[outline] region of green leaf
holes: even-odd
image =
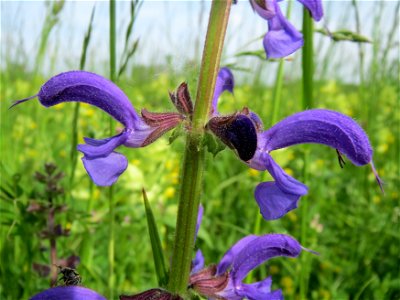
[[[164,257],[158,231],[157,228],[152,210],[148,201],[147,195],[143,187],[142,190],[146,214],[149,233],[151,244],[156,272],[158,281],[158,284],[162,287],[166,285],[168,281],[168,274],[165,265]]]
[[[217,137],[212,134],[208,132],[207,131],[204,137],[204,144],[206,147],[208,152],[210,152],[215,157],[219,152],[223,151],[226,147]]]
[[[261,49],[262,50],[249,51],[245,51],[237,53],[236,56],[250,56],[258,58],[264,61],[266,60],[266,56],[265,51]]]
[[[184,131],[182,126],[179,126],[175,128],[172,132],[169,138],[169,144],[171,144],[179,137],[184,135]]]

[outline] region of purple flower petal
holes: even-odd
[[[351,118],[340,113],[334,111],[323,109],[314,109],[297,113],[284,119],[263,133],[260,139],[259,147],[263,150],[270,151],[298,144],[307,143],[317,143],[326,145],[338,150],[347,156],[350,161],[357,166],[365,165],[371,162],[373,152],[367,136],[363,129]]]
[[[48,289],[32,297],[30,300],[58,300],[62,299],[63,300],[83,300],[81,299],[90,300],[106,300],[106,298],[94,291],[87,288],[82,287],[78,286],[59,286],[52,288]]]
[[[194,274],[198,272],[204,268],[205,260],[201,250],[198,250],[196,253],[195,257],[192,261],[192,266],[191,273],[189,274]]]
[[[300,244],[296,240],[289,236],[281,234],[267,234],[254,239],[245,246],[234,258],[231,271],[231,277],[235,286],[241,285],[243,280],[249,272],[271,258],[279,256],[296,257],[299,255],[302,249]]]
[[[254,196],[260,208],[261,213],[266,220],[273,220],[281,217],[291,210],[295,209],[297,207],[297,203],[301,196],[307,194],[308,188],[303,184],[287,174],[272,158],[268,153],[264,152],[258,151],[258,155],[255,161],[261,165],[256,165],[256,169],[263,170],[267,169],[275,181],[273,182],[264,182],[259,184],[256,188]],[[250,166],[254,168],[255,162],[251,161]]]
[[[101,140],[89,139],[84,139],[90,143],[86,144],[81,144],[77,146],[77,150],[85,154],[85,158],[92,158],[108,156],[114,149],[123,144],[127,139],[128,133],[124,132],[113,137]]]
[[[41,88],[38,94],[38,98],[42,105],[49,107],[64,102],[74,101],[87,103],[98,107],[106,112],[125,126],[129,128],[136,128],[144,123],[135,111],[127,96],[123,93],[121,89],[112,82],[102,76],[92,73],[84,71],[69,71],[55,76],[46,82]]]
[[[216,82],[213,99],[212,102],[212,115],[216,115],[218,114],[217,103],[218,105],[218,100],[221,94],[226,90],[232,93],[233,93],[234,83],[234,78],[232,73],[229,68],[225,67],[224,67],[219,70],[219,72],[217,76]]]
[[[284,192],[277,186],[276,182],[264,182],[257,185],[254,195],[257,203],[260,209],[260,212],[265,220],[272,220],[277,219],[283,216],[288,212],[296,208],[301,195],[292,194]]]
[[[196,227],[195,236],[195,242],[197,237],[197,236],[199,228],[200,228],[203,216],[204,210],[204,208],[200,203],[197,217]]]
[[[285,57],[291,54],[303,46],[303,39],[301,33],[298,32],[293,25],[286,20],[281,11],[277,2],[273,1],[274,8],[276,13],[274,17],[273,17],[268,20],[269,30],[265,36],[263,42],[266,53],[268,58],[280,58]]]
[[[225,253],[223,257],[220,261],[217,267],[216,276],[222,275],[225,272],[230,268],[236,256],[241,252],[243,248],[247,247],[254,240],[259,237],[255,235],[250,235],[241,239],[237,242]]]
[[[283,300],[283,295],[281,290],[271,291],[272,280],[271,277],[268,277],[262,281],[251,284],[241,284],[241,288],[236,292],[247,299],[254,300]]]
[[[86,170],[94,183],[99,186],[109,186],[116,182],[118,178],[126,169],[128,165],[128,162],[125,156],[119,153],[115,152],[111,152],[107,157],[90,158],[85,156],[82,159],[82,161]]]
[[[297,0],[301,3],[309,10],[314,20],[318,21],[322,18],[323,14],[323,10],[322,1],[320,0]]]
[[[260,15],[263,19],[268,20],[275,16],[275,7],[273,3],[277,0],[250,0],[250,3],[252,7],[256,12],[256,13]]]

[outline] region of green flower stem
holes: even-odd
[[[302,76],[303,85],[302,106],[302,110],[313,108],[313,75],[314,71],[313,54],[313,20],[308,10],[304,7],[303,20],[303,28],[304,44],[302,52]],[[301,257],[300,286],[300,299],[307,299],[307,295],[309,276],[309,256],[303,254]],[[301,206],[301,242],[303,245],[307,245],[307,241],[309,222],[308,210],[309,211],[308,199],[303,199]],[[308,147],[305,146],[303,172],[303,182],[308,182],[309,157]]]
[[[115,250],[115,223],[114,221],[115,217],[115,213],[113,197],[113,188],[112,185],[109,189],[108,197],[109,203],[109,233],[108,256],[108,262],[109,268],[108,281],[109,299],[114,299],[114,294],[115,276],[114,272]],[[110,78],[114,83],[116,80],[116,4],[115,0],[110,0],[109,5],[109,16],[110,28],[109,34],[110,42]],[[111,136],[113,135],[114,131],[113,119],[110,116],[109,124],[109,128]]]
[[[220,64],[220,60],[232,1],[230,0],[223,1],[219,0],[214,0],[212,4],[202,61],[193,118],[193,126],[186,138],[186,147],[181,174],[181,181],[179,199],[179,204],[174,245],[170,270],[168,287],[171,292],[178,294],[184,297],[186,295],[195,238],[195,231],[198,209],[202,189],[205,157],[204,147],[202,142],[204,134],[204,127],[210,112],[215,84]]]
[[[313,60],[314,56],[313,51],[313,20],[308,10],[304,7],[303,20],[303,29],[304,45],[302,51],[302,63],[303,87],[302,108],[303,110],[313,108],[313,84],[314,64]]]
[[[222,52],[225,36],[232,0],[213,0],[212,6],[210,14],[208,28],[202,60],[199,81],[197,89],[196,102],[194,113],[193,126],[195,130],[202,132],[205,124],[209,115],[217,77],[220,65],[220,60]]]

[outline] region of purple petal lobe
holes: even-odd
[[[270,276],[262,281],[256,283],[250,284],[242,284],[240,290],[238,290],[238,294],[239,294],[247,299],[254,300],[284,300],[283,295],[281,290],[271,291],[272,280]]]
[[[142,121],[135,111],[130,101],[120,88],[110,81],[99,75],[93,73],[82,71],[69,71],[55,76],[46,82],[41,88],[38,94],[38,98],[42,105],[49,107],[64,102],[74,101],[87,103],[98,107],[109,114],[128,128],[135,128],[142,125]]]
[[[86,158],[94,158],[108,156],[114,149],[123,144],[127,139],[129,135],[125,132],[117,135],[113,137],[101,140],[98,140],[86,138],[85,141],[89,141],[89,144],[81,144],[77,146],[78,151],[84,153]]]
[[[259,16],[260,15],[263,19],[268,20],[275,16],[275,10],[273,2],[277,1],[275,0],[250,0],[250,3],[252,7],[256,12]]]
[[[94,183],[99,186],[109,186],[116,182],[118,178],[126,169],[128,165],[128,162],[125,156],[119,153],[115,152],[111,152],[108,156],[104,157],[93,158],[83,157],[82,161],[86,170]]]
[[[303,46],[303,39],[301,33],[298,32],[293,25],[286,20],[281,11],[277,2],[273,1],[276,14],[275,16],[268,20],[269,30],[265,36],[263,41],[264,47],[268,58],[281,58],[287,56],[291,54]]]
[[[301,3],[310,11],[311,15],[315,21],[319,21],[322,18],[323,14],[323,10],[322,1],[320,0],[297,0]]]
[[[66,300],[83,300],[81,299],[90,300],[106,300],[106,298],[94,291],[83,287],[77,286],[58,286],[53,288],[48,289],[32,297],[30,300],[61,300],[59,299]]]
[[[192,267],[190,275],[191,274],[195,274],[204,268],[204,266],[205,260],[201,250],[198,250],[196,253],[195,257],[192,261]]]
[[[236,256],[241,252],[243,248],[247,247],[251,242],[258,238],[256,235],[250,235],[241,239],[232,246],[224,255],[217,267],[216,276],[222,275],[224,273],[230,268]]]
[[[289,236],[281,234],[269,234],[262,236],[255,239],[249,243],[238,253],[234,259],[231,271],[231,275],[235,286],[239,285],[249,272],[271,258],[279,256],[296,257],[299,255],[302,249],[300,245],[296,240]]]
[[[195,236],[195,242],[197,237],[197,236],[199,228],[200,228],[203,216],[204,210],[204,208],[200,203],[197,217],[196,227]]]
[[[265,163],[267,169],[271,175],[275,180],[278,187],[283,191],[287,193],[298,195],[303,195],[307,194],[308,190],[307,186],[303,184],[287,174],[272,158],[269,154],[265,154]]]
[[[259,144],[264,150],[269,151],[287,147],[292,145],[306,143],[317,143],[326,145],[338,150],[347,156],[352,163],[358,166],[370,163],[372,158],[372,149],[367,136],[363,129],[352,119],[349,117],[337,112],[323,109],[314,109],[295,114],[284,119],[263,133],[261,139],[263,144]]]
[[[292,194],[284,192],[277,186],[276,182],[264,182],[257,185],[254,196],[259,207],[262,215],[265,220],[272,220],[277,219],[283,216],[288,212],[293,209],[297,208],[297,203],[300,199],[301,195]]]
[[[261,213],[266,220],[270,220],[277,219],[281,217],[291,210],[295,209],[297,207],[297,203],[301,196],[307,194],[308,189],[305,185],[288,175],[272,158],[269,154],[263,152],[262,158],[262,162],[271,175],[276,180],[273,182],[265,182],[261,183],[256,187],[255,194],[255,198],[260,208]]]
[[[225,67],[224,67],[219,70],[219,72],[217,76],[216,82],[213,99],[212,102],[212,112],[213,116],[218,114],[217,106],[220,95],[226,90],[232,93],[233,93],[234,83],[234,78],[232,73],[229,68]]]

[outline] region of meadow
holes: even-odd
[[[273,156],[286,171],[309,186],[309,194],[300,200],[300,207],[281,219],[267,222],[259,219],[259,210],[253,198],[254,187],[260,182],[271,178],[268,173],[253,170],[238,160],[233,152],[226,149],[215,155],[207,152],[204,189],[201,198],[205,211],[195,248],[202,248],[207,264],[219,261],[228,247],[244,236],[253,233],[286,233],[298,239],[304,247],[317,251],[319,255],[306,254],[296,259],[273,259],[251,273],[253,281],[273,275],[273,288],[282,288],[286,299],[300,299],[299,292],[302,283],[307,299],[400,299],[399,156],[400,151],[399,62],[398,20],[391,20],[393,32],[377,25],[371,32],[362,32],[371,42],[332,41],[326,36],[327,50],[315,55],[316,74],[314,78],[314,107],[336,110],[353,117],[366,130],[374,149],[374,163],[384,182],[385,194],[381,193],[369,166],[355,167],[349,161],[341,170],[335,151],[322,145],[300,145],[276,151]],[[1,130],[0,241],[1,253],[0,276],[0,298],[6,300],[25,299],[49,287],[50,279],[44,266],[50,263],[49,241],[43,232],[47,225],[47,215],[32,206],[46,204],[51,193],[53,204],[60,207],[55,216],[55,222],[64,228],[66,236],[57,237],[57,258],[76,256],[79,261],[76,268],[82,278],[82,284],[104,295],[133,293],[157,286],[142,191],[145,187],[159,229],[165,257],[170,258],[176,220],[178,187],[184,140],[181,136],[171,140],[172,132],[148,147],[136,149],[118,149],[129,158],[129,167],[113,188],[114,219],[110,220],[108,189],[94,186],[79,160],[81,154],[74,150],[76,141],[82,144],[84,136],[100,138],[109,136],[110,120],[102,111],[88,105],[80,105],[78,119],[74,119],[76,107],[74,103],[63,104],[47,109],[34,100],[9,110],[11,102],[36,94],[41,86],[53,73],[28,63],[26,55],[8,55],[9,49],[2,41],[1,90]],[[246,54],[230,57],[229,64],[237,78],[234,94],[224,93],[219,107],[222,113],[229,113],[247,106],[261,116],[266,127],[291,114],[302,110],[301,98],[300,55],[294,55],[292,60],[284,62],[282,86],[277,92],[275,78],[279,71],[278,62],[261,60],[252,52],[245,57],[252,67],[242,67],[239,61]],[[168,94],[183,81],[187,81],[192,96],[196,91],[199,61],[185,60],[178,69],[166,56],[162,64],[141,63],[136,52],[134,62],[130,61],[116,82],[128,96],[138,112],[142,108],[160,112],[172,109]],[[61,12],[49,11],[48,19],[44,20],[42,35],[34,56],[39,63],[45,59],[51,31],[64,21]],[[53,163],[64,176],[55,183],[61,190],[49,192],[48,187],[36,172],[45,173],[45,163]],[[109,252],[110,222],[114,224],[115,256],[113,270],[113,286],[109,281]],[[338,52],[342,43],[355,49],[356,57],[336,65]],[[369,21],[381,24],[378,8]],[[270,83],[262,79],[264,69],[270,70]],[[351,73],[352,80],[340,80],[343,72]],[[96,68],[92,56],[84,69]],[[53,24],[50,19],[53,12],[59,20]],[[398,10],[398,5],[382,2],[380,6],[391,5]],[[81,41],[88,29],[83,27]],[[145,47],[140,39],[136,47]],[[46,64],[56,64],[56,58]],[[304,168],[305,156],[309,167]],[[114,121],[115,131],[120,126]],[[106,67],[102,74],[108,77]]]

